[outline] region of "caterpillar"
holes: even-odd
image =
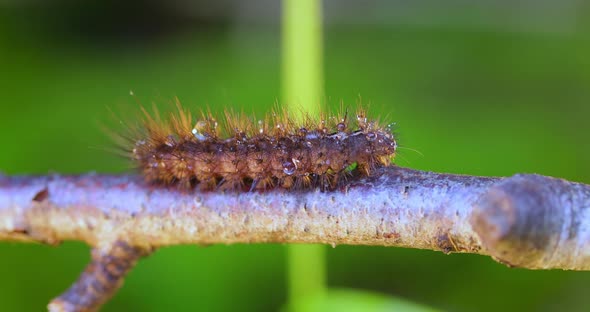
[[[157,109],[151,113],[142,107],[142,120],[136,127],[130,127],[124,148],[127,155],[141,172],[147,182],[164,185],[175,185],[182,189],[192,189],[198,186],[202,190],[238,190],[251,191],[275,188],[298,189],[319,188],[323,190],[331,190],[355,174],[367,176],[377,167],[390,166],[396,153],[397,144],[390,126],[382,127],[377,120],[368,120],[365,107],[359,106],[352,119],[347,109],[333,116],[322,114],[317,118],[306,114],[299,123],[286,110],[274,109],[261,120],[226,110],[222,124],[209,112],[201,112],[200,118],[194,119],[193,114],[176,101],[177,109],[163,119]]]

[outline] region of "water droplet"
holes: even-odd
[[[313,145],[312,142],[308,141],[306,142],[306,146],[310,148],[314,146]]]
[[[206,129],[207,127],[207,121],[203,120],[199,120],[196,124],[194,128],[195,129],[198,131],[201,131]]]
[[[206,140],[206,137],[203,135],[199,133],[199,132],[195,127],[192,131],[192,133],[194,136],[198,141],[202,141]]]
[[[366,137],[368,141],[375,141],[377,139],[377,135],[373,132],[370,132],[366,134]]]
[[[296,170],[296,166],[293,162],[289,161],[285,162],[284,162],[282,166],[283,166],[283,172],[288,175],[290,175],[294,174]]]

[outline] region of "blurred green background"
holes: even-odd
[[[536,173],[590,183],[590,44],[590,6],[583,1],[449,1],[325,1],[324,8],[325,105],[332,107],[360,100],[371,105],[372,113],[397,123],[399,142],[404,148],[397,159],[398,165],[427,170],[489,176]],[[113,145],[99,126],[110,121],[109,107],[134,112],[137,102],[167,105],[175,95],[187,106],[197,109],[209,105],[215,112],[227,107],[263,113],[280,98],[280,3],[276,1],[92,1],[80,3],[66,0],[48,3],[41,1],[5,1],[0,4],[0,170],[10,174],[81,173],[91,171],[110,173],[130,172],[129,162],[103,150]],[[375,293],[358,300],[372,302],[383,294],[444,310],[459,311],[588,311],[589,301],[590,272],[536,271],[510,269],[485,257],[396,248],[341,246],[327,250],[328,285],[334,289],[358,289]],[[184,246],[165,248],[139,263],[115,298],[105,306],[104,311],[278,311],[287,300],[285,245],[237,245],[204,247]],[[89,261],[88,246],[70,241],[59,247],[0,243],[0,311],[43,311],[49,299],[65,290]],[[333,306],[353,307],[341,292]]]

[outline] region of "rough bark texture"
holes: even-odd
[[[433,173],[394,167],[379,170],[371,177],[352,182],[344,188],[332,192],[275,190],[267,192],[205,192],[158,188],[146,185],[139,176],[108,176],[91,174],[82,176],[0,177],[0,240],[36,241],[54,244],[64,240],[83,240],[95,248],[93,261],[75,285],[51,304],[55,311],[91,311],[111,296],[120,284],[124,275],[139,257],[158,247],[177,244],[253,243],[276,242],[397,246],[455,252],[484,254],[509,265],[533,269],[549,269],[590,270],[590,186],[537,175],[519,175],[508,178],[490,178]],[[121,253],[122,246],[127,246],[135,252]],[[107,268],[115,262],[116,273]],[[69,310],[57,307],[74,307]]]

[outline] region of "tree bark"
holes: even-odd
[[[263,192],[191,192],[148,185],[138,176],[112,176],[91,174],[78,176],[0,176],[0,240],[34,241],[55,244],[63,240],[81,240],[94,247],[93,262],[71,289],[52,303],[53,311],[90,311],[111,296],[135,261],[157,247],[177,244],[288,243],[307,243],[396,246],[488,255],[505,264],[532,269],[590,270],[590,186],[540,175],[518,175],[508,178],[493,178],[434,173],[396,167],[378,169],[371,177],[352,181],[332,192],[275,190]],[[100,281],[94,289],[88,278]],[[96,289],[105,290],[103,297],[98,298]],[[85,310],[79,307],[81,302],[89,302]],[[83,298],[85,294],[94,298]]]

